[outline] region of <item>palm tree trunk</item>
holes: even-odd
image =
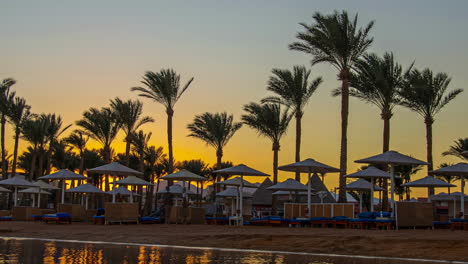
[[[428,168],[428,172],[433,170],[433,165],[432,146],[432,125],[434,121],[433,118],[429,117],[427,117],[425,118],[426,130],[426,135],[427,155],[427,162],[429,163]],[[434,188],[429,188],[429,194],[432,195],[434,194]]]
[[[111,151],[110,146],[105,146],[104,149],[105,160],[106,164],[110,164],[111,162]],[[109,176],[107,173],[105,176],[105,183],[104,181],[105,187],[105,191],[110,191],[110,185]]]
[[[390,141],[390,125],[391,113],[387,112],[383,112],[382,111],[381,116],[384,122],[383,135],[383,152],[385,152],[389,151]],[[381,202],[382,211],[387,211],[388,205],[388,181],[387,179],[383,179],[381,188],[382,187],[384,189]]]
[[[7,175],[6,162],[6,158],[5,139],[5,134],[6,118],[5,114],[2,114],[1,119],[1,162],[2,173],[3,179],[6,179]]]
[[[38,159],[39,164],[38,168],[38,172],[36,176],[37,177],[41,177],[44,171],[43,169],[44,157],[44,152],[42,148],[41,150],[38,156],[39,156]]]
[[[46,171],[45,175],[46,175],[50,174],[51,168],[51,159],[52,151],[52,147],[53,146],[49,145],[49,150],[47,151],[46,162]]]
[[[298,109],[295,115],[296,121],[296,146],[295,155],[295,162],[299,162],[300,160],[301,139],[301,124],[302,114]],[[296,172],[295,175],[295,179],[296,181],[300,181],[300,172]]]
[[[128,167],[130,163],[130,147],[131,145],[129,139],[129,135],[127,135],[126,140],[125,158],[125,166],[127,166]]]
[[[172,130],[172,120],[174,112],[172,109],[168,108],[166,111],[167,115],[167,129],[168,145],[169,165],[169,169],[168,173],[172,173],[174,169],[174,163],[173,148],[173,144],[172,139],[173,141]]]
[[[350,74],[348,69],[343,69],[340,73],[340,79],[342,80],[341,95],[341,138],[340,161],[340,166],[339,189],[339,197],[338,202],[342,203],[346,202],[346,191],[345,187],[346,185],[346,181],[345,176],[347,172],[347,130],[348,126],[349,106],[349,80]]]
[[[19,127],[18,126],[15,130],[15,135],[14,150],[13,157],[12,172],[12,176],[16,175],[17,158],[18,154],[19,141],[20,131]]]
[[[280,148],[279,142],[274,142],[273,145],[272,149],[273,151],[273,184],[277,184],[278,180],[278,156]],[[272,214],[276,216],[277,200],[275,194],[272,198]]]
[[[221,169],[222,164],[223,150],[222,148],[218,148],[216,151],[217,160],[216,167],[218,170]],[[222,187],[218,185],[214,185],[213,192],[214,192],[213,195],[218,192],[219,192],[221,188]],[[218,175],[215,175],[215,179],[214,182],[215,184],[218,179]]]
[[[37,150],[36,148],[32,150],[32,156],[30,170],[29,177],[29,181],[32,181],[34,176],[35,170],[36,161],[37,157]]]
[[[80,161],[79,170],[79,174],[82,175],[84,170],[84,152],[83,150],[80,154]]]

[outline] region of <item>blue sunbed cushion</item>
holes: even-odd
[[[448,225],[451,223],[448,221],[433,221],[433,225]]]
[[[450,219],[450,222],[457,222],[468,223],[468,219],[453,218],[455,219]]]
[[[71,215],[67,213],[56,213],[56,215],[55,213],[56,217],[61,218],[71,218]]]
[[[370,219],[375,218],[374,212],[362,212],[364,213],[360,213],[358,216],[358,218],[364,219],[362,218]]]
[[[95,219],[103,219],[106,217],[103,215],[96,215],[92,217]]]
[[[333,216],[331,220],[343,221],[349,219],[345,216]]]
[[[315,217],[308,219],[311,221],[319,221],[328,220],[331,218],[323,217]]]
[[[31,215],[32,218],[35,218],[42,217],[42,215]]]
[[[148,216],[144,217],[142,217],[141,216],[140,221],[144,222],[147,221],[158,221],[161,219],[158,217],[153,217]]]
[[[12,219],[12,216],[3,216],[1,217],[0,218],[1,219],[5,220]]]

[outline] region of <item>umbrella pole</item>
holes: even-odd
[[[244,187],[243,182],[243,175],[241,175],[241,179],[240,192],[239,194],[240,198],[239,204],[240,206],[240,210],[239,225],[243,225],[243,185]]]
[[[14,205],[16,208],[17,204],[17,188],[15,185],[14,196]]]
[[[373,201],[374,197],[374,178],[371,178],[371,187],[370,202],[370,211],[373,212],[374,210],[374,199]]]
[[[464,192],[464,176],[461,176],[461,206],[460,210],[461,208],[461,214],[462,212],[461,218],[464,219],[464,210],[465,212],[464,208],[465,206],[464,195],[465,197]]]
[[[34,207],[36,203],[35,199],[36,201],[34,193],[30,194],[32,195],[32,207]]]
[[[311,218],[311,170],[309,166],[308,172],[308,176],[307,193],[307,203],[308,213],[308,217]]]
[[[85,194],[85,209],[88,210],[88,199],[89,201],[88,197],[89,199],[88,195]]]
[[[62,182],[62,188],[61,199],[61,203],[64,204],[65,198],[65,179],[63,179]]]
[[[391,164],[390,166],[391,182],[391,206],[392,210],[391,215],[393,218],[395,215],[395,209],[394,192],[395,183],[394,176],[394,165]]]
[[[41,188],[39,188],[38,198],[37,207],[40,208],[41,194]]]
[[[112,194],[112,203],[115,203],[116,199],[116,195],[114,191]]]
[[[364,192],[360,191],[359,193],[360,197],[360,213],[362,213],[362,209],[363,205],[362,200],[363,195],[361,194]]]

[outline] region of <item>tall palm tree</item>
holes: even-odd
[[[116,114],[109,108],[105,107],[101,109],[91,108],[83,113],[83,119],[76,121],[76,125],[77,125],[84,129],[89,136],[101,144],[105,163],[110,163],[112,159],[112,151],[111,144],[115,139],[118,133],[121,126],[116,117]],[[106,174],[105,181],[105,189],[109,191],[109,178]]]
[[[30,146],[30,151],[32,156],[31,159],[31,164],[29,168],[29,180],[33,180],[35,178],[37,158],[38,156],[43,154],[47,140],[47,125],[45,121],[39,117],[35,117],[25,121],[21,127],[21,138],[29,142]],[[40,174],[36,174],[37,177]]]
[[[31,118],[32,114],[30,111],[31,107],[26,104],[26,99],[19,97],[15,97],[14,103],[12,104],[8,115],[9,117],[9,121],[14,128],[14,151],[13,156],[12,171],[11,175],[16,175],[17,160],[18,154],[19,140],[21,132],[21,128],[24,123],[27,120]]]
[[[170,168],[169,167],[170,172],[173,172],[174,166],[173,143],[172,132],[172,121],[174,113],[174,107],[177,102],[190,85],[194,78],[192,77],[185,85],[181,86],[180,81],[180,76],[172,69],[163,69],[157,73],[149,71],[145,73],[142,83],[145,87],[134,87],[130,90],[139,92],[139,96],[149,98],[161,104],[165,107],[167,116],[167,126],[168,148]]]
[[[261,101],[263,102],[280,103],[285,105],[289,108],[291,108],[296,120],[296,134],[295,157],[296,162],[300,161],[301,137],[302,128],[301,127],[301,121],[304,114],[304,108],[308,103],[311,97],[318,87],[323,82],[321,77],[309,81],[310,73],[312,73],[303,66],[294,66],[293,71],[288,70],[274,69],[272,71],[272,75],[268,82],[267,90],[271,91],[278,96],[267,97]],[[296,172],[296,180],[300,181],[300,174]]]
[[[349,86],[351,75],[351,71],[360,57],[364,54],[367,49],[373,42],[373,38],[369,37],[369,33],[375,23],[372,21],[362,28],[357,25],[358,17],[357,13],[352,19],[345,10],[340,13],[336,11],[332,14],[328,15],[323,15],[318,12],[313,15],[314,23],[310,25],[303,23],[299,24],[305,29],[297,34],[296,38],[300,40],[289,45],[289,49],[304,52],[313,56],[311,62],[312,65],[324,62],[329,63],[338,70],[338,78],[342,83],[341,87],[342,91],[341,96],[341,140],[340,161],[339,202],[346,202],[346,181],[345,177],[347,169],[347,135],[349,108]]]
[[[82,175],[84,171],[85,154],[86,148],[87,143],[89,139],[89,137],[84,131],[76,129],[68,137],[64,139],[65,143],[69,146],[69,150],[77,149],[80,157],[79,172]]]
[[[403,71],[401,65],[397,63],[394,59],[393,53],[385,53],[382,58],[374,54],[367,54],[355,64],[356,73],[352,75],[350,82],[350,88],[349,95],[367,103],[373,104],[379,108],[381,118],[384,122],[383,129],[383,143],[382,152],[389,151],[390,141],[390,121],[393,115],[393,109],[399,102],[398,90],[402,87],[404,80]],[[383,211],[387,207],[388,197],[388,193],[386,190],[383,194]],[[333,96],[341,95],[341,89],[339,87],[332,92]],[[388,190],[388,182],[383,180],[383,189]],[[406,72],[410,71],[413,65],[411,65]]]
[[[8,113],[9,113],[11,105],[14,103],[15,92],[11,91],[11,87],[17,82],[14,79],[8,78],[0,82],[0,132],[1,140],[0,144],[1,150],[1,166],[3,179],[7,177],[6,151],[5,144],[5,131]]]
[[[273,183],[276,184],[278,179],[278,153],[280,149],[280,141],[283,135],[285,135],[292,116],[288,108],[282,111],[280,104],[263,104],[251,103],[244,106],[244,110],[248,114],[242,115],[242,119],[245,124],[257,131],[259,135],[269,138],[272,142],[273,158]]]
[[[124,101],[117,97],[113,100],[111,100],[111,107],[116,114],[117,117],[122,126],[122,129],[126,135],[125,140],[126,144],[125,155],[125,165],[129,167],[129,157],[131,145],[129,141],[131,134],[134,133],[144,124],[154,122],[154,118],[147,116],[142,117],[142,112],[143,106],[142,102],[138,100],[130,100]]]
[[[432,127],[435,120],[435,115],[438,113],[459,94],[464,90],[460,89],[456,89],[451,91],[447,91],[451,78],[445,73],[440,73],[434,74],[431,70],[427,68],[421,71],[414,69],[406,74],[405,79],[406,79],[405,83],[400,91],[401,100],[400,104],[417,113],[423,117],[426,128],[426,139],[427,153],[428,171],[433,171],[432,138]]]
[[[463,160],[468,160],[468,157],[463,156],[462,153],[466,151],[468,151],[468,138],[459,138],[458,140],[454,141],[454,144],[448,148],[450,149],[442,153],[443,156],[452,156],[457,157]]]
[[[186,126],[190,132],[188,136],[200,139],[208,145],[212,146],[216,151],[217,162],[216,165],[219,169],[222,162],[223,153],[223,149],[235,133],[235,132],[241,128],[242,124],[239,122],[234,122],[233,115],[229,115],[225,112],[221,113],[209,113],[207,112],[200,115],[195,116],[194,121],[190,124]]]
[[[42,114],[41,117],[42,118],[47,121],[47,133],[48,149],[46,155],[46,171],[45,173],[46,175],[50,174],[51,168],[51,158],[53,150],[53,146],[54,144],[58,143],[58,138],[62,135],[64,131],[71,127],[71,124],[66,126],[62,128],[63,122],[63,121],[60,115],[52,114]]]
[[[158,169],[161,165],[161,161],[166,158],[162,147],[147,146],[144,152],[145,171],[148,176],[151,183],[155,183],[155,178],[163,175],[157,173]],[[150,213],[152,209],[152,205],[155,204],[153,200],[154,185],[149,186],[150,191],[147,193],[147,197],[144,208],[145,212]],[[159,178],[158,180],[158,186],[159,184]]]

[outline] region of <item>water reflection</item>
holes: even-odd
[[[49,242],[33,240],[0,239],[0,263],[17,264],[15,263],[36,264],[40,263],[51,264],[84,264],[88,263],[99,264],[112,264],[116,263],[135,264],[185,263],[190,264],[196,264],[200,263],[207,264],[219,263],[238,264],[261,264],[265,263],[272,264],[294,263],[303,264],[366,264],[389,263],[405,263],[399,260],[352,259],[340,258],[317,257],[308,255],[284,254],[256,253],[213,250],[194,250],[171,248],[145,247],[143,246],[125,246],[106,244],[95,244],[60,242]]]

